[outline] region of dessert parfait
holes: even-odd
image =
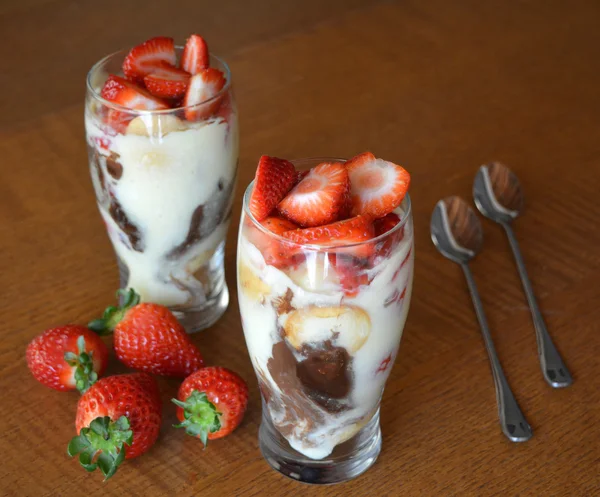
[[[98,62],[88,74],[85,119],[90,168],[99,208],[118,257],[122,287],[135,288],[143,300],[164,304],[173,309],[189,331],[204,328],[220,317],[229,302],[223,271],[224,242],[230,218],[238,158],[238,132],[237,113],[231,89],[231,75],[227,66],[220,58],[210,55],[203,37],[192,35],[183,47],[176,47],[172,38],[156,37],[130,50],[112,54]]]
[[[312,159],[294,162],[263,156],[260,160],[254,181],[246,191],[238,245],[238,296],[246,342],[259,382],[263,399],[263,419],[260,436],[261,450],[271,465],[288,476],[304,481],[330,483],[350,478],[367,469],[374,461],[380,449],[378,409],[384,386],[396,356],[408,311],[413,277],[413,225],[407,193],[410,177],[403,168],[366,152],[348,161],[332,159]]]

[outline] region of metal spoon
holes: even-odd
[[[501,163],[497,162],[481,166],[475,178],[473,189],[473,193],[476,206],[483,215],[500,224],[504,229],[506,233],[515,258],[518,270],[531,312],[536,334],[539,358],[543,375],[548,384],[555,388],[566,387],[572,384],[572,378],[560,355],[551,339],[535,297],[516,238],[511,226],[511,221],[518,216],[523,206],[523,196],[519,181],[514,173]]]
[[[467,264],[481,250],[483,241],[481,224],[475,213],[466,202],[458,197],[454,196],[445,198],[437,203],[432,215],[430,227],[432,240],[436,247],[444,256],[460,265],[465,275],[490,362],[493,377],[495,385],[500,422],[503,433],[513,442],[521,442],[529,440],[533,434],[530,426],[526,420],[509,386],[496,352],[485,315],[482,303],[472,274]]]

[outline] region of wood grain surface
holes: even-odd
[[[153,0],[3,0],[0,4],[0,392],[0,494],[10,496],[124,495],[229,496],[438,496],[600,496],[600,201],[600,3],[596,0],[490,0],[370,1],[366,0],[238,1],[183,0],[169,4]],[[159,380],[166,406],[159,443],[143,457],[126,463],[112,480],[102,483],[100,474],[88,474],[66,456],[66,445],[73,433],[77,394],[49,391],[29,376],[24,357],[26,344],[45,328],[67,322],[85,323],[111,302],[118,282],[116,262],[97,210],[88,170],[83,125],[84,78],[88,69],[102,55],[162,33],[183,40],[191,32],[200,32],[231,65],[240,112],[242,138],[239,188],[226,253],[227,278],[233,299],[227,313],[214,327],[193,337],[209,362],[234,368],[248,380],[252,397],[244,422],[234,434],[203,449],[199,442],[172,428],[175,410],[167,408],[179,382]],[[383,451],[374,467],[350,483],[324,488],[306,486],[280,476],[262,459],[257,442],[260,413],[259,392],[245,346],[236,300],[235,253],[241,194],[261,153],[291,158],[322,155],[349,156],[367,149],[410,170],[416,238],[416,268],[412,304],[401,348],[382,402]],[[518,173],[526,198],[525,210],[514,226],[550,332],[575,378],[573,387],[555,392],[545,384],[540,371],[530,314],[504,234],[498,226],[484,219],[484,249],[472,266],[508,380],[535,432],[532,441],[512,445],[499,430],[493,385],[483,345],[460,269],[437,253],[429,238],[429,216],[438,199],[455,193],[468,199],[478,165],[501,160]],[[125,370],[113,358],[109,373]]]

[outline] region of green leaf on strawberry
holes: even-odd
[[[80,463],[89,473],[99,467],[106,480],[115,474],[116,470],[125,458],[126,450],[125,445],[131,446],[133,442],[133,432],[130,428],[130,423],[126,416],[122,416],[114,422],[107,416],[95,418],[88,427],[82,428],[79,435],[73,438],[68,445],[67,452],[69,456],[73,457],[78,454]]]
[[[109,306],[104,312],[102,318],[94,320],[88,323],[88,328],[101,335],[108,335],[112,333],[117,325],[124,317],[128,310],[140,303],[140,295],[132,288],[127,290],[121,289],[116,292],[117,298],[122,298],[122,304],[119,306]]]
[[[65,360],[70,366],[75,367],[74,376],[76,387],[82,394],[90,388],[98,379],[98,374],[94,371],[93,352],[89,353],[85,352],[85,337],[82,335],[77,338],[77,345],[78,351],[76,355],[74,352],[67,352],[63,355]]]
[[[184,403],[177,399],[172,399],[172,402],[183,409],[185,419],[179,424],[173,426],[176,428],[185,428],[186,433],[191,436],[200,438],[205,448],[208,441],[208,434],[218,432],[221,428],[220,416],[223,414],[218,411],[213,403],[209,401],[206,393],[194,390]]]

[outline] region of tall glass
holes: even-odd
[[[348,480],[367,470],[375,461],[381,449],[379,406],[384,387],[397,354],[411,296],[414,258],[412,214],[408,195],[396,212],[402,220],[392,230],[367,242],[340,246],[298,245],[268,231],[254,219],[248,207],[253,184],[249,184],[244,196],[237,256],[238,296],[245,338],[262,394],[263,414],[259,437],[260,450],[271,466],[286,476],[308,483],[333,483]],[[317,158],[293,162],[298,170],[339,159]]]
[[[224,243],[230,219],[237,172],[239,133],[236,107],[231,88],[231,74],[225,62],[211,54],[210,64],[224,73],[227,83],[215,97],[197,105],[157,111],[133,110],[102,99],[100,91],[109,74],[121,74],[121,66],[127,50],[104,57],[88,73],[85,112],[85,122],[90,168],[99,208],[118,259],[121,287],[133,287],[144,301],[150,301],[169,306],[190,333],[211,326],[223,314],[230,300],[224,276]],[[178,47],[176,52],[180,58],[182,48]]]

